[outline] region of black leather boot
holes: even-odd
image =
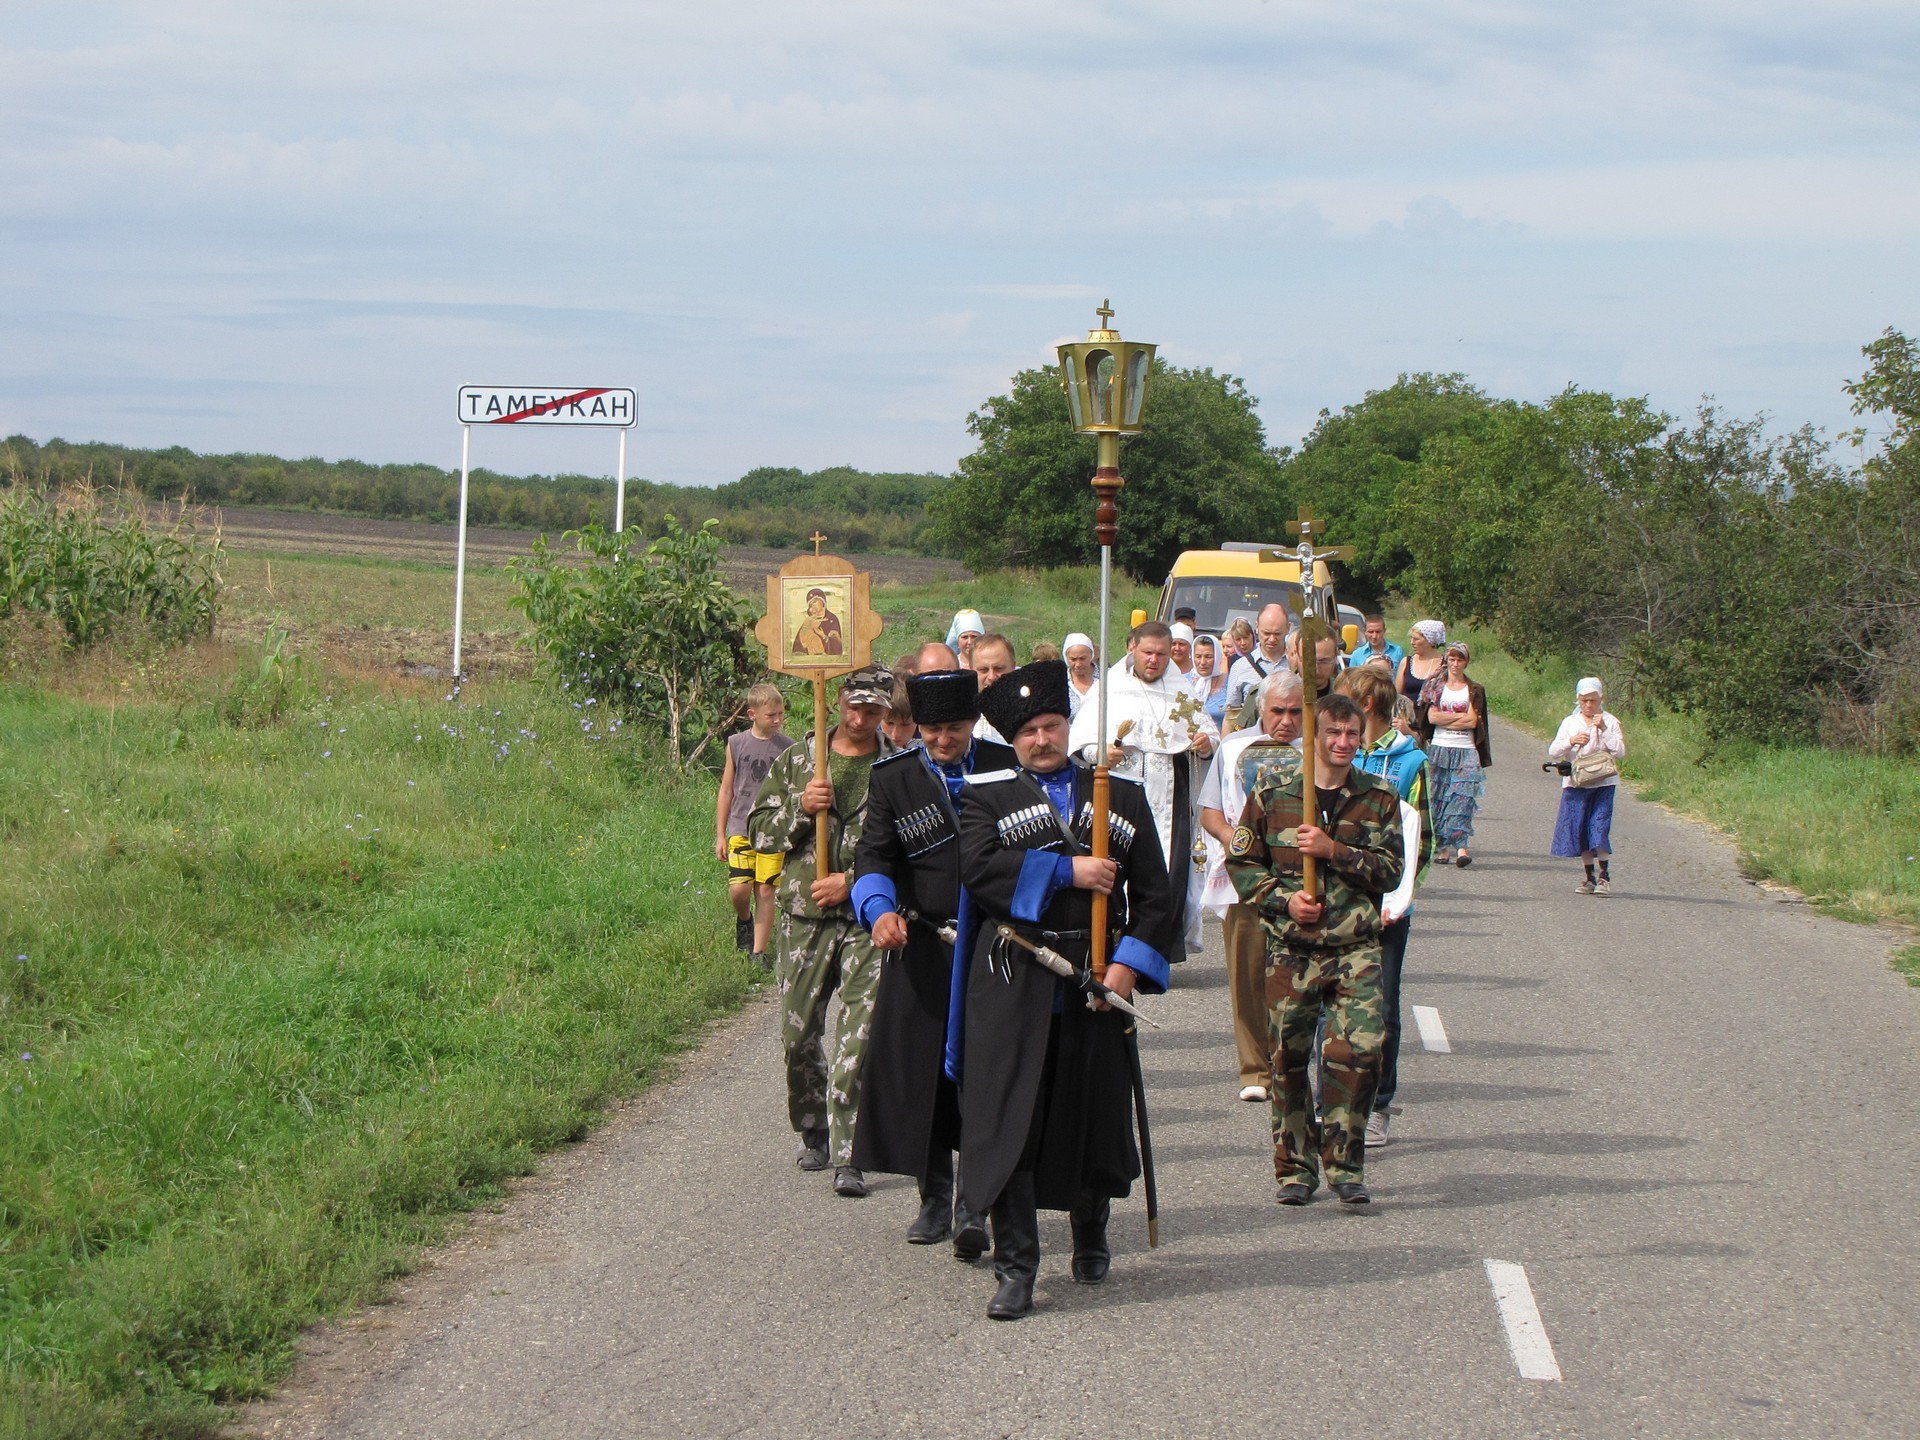
[[[919,1245],[936,1244],[948,1238],[953,1228],[954,1183],[951,1153],[938,1147],[929,1157],[928,1174],[918,1187],[922,1206],[919,1214],[906,1234],[910,1244]]]
[[[1111,1257],[1107,1234],[1111,1205],[1110,1197],[1083,1197],[1070,1214],[1073,1245],[1071,1272],[1075,1280],[1088,1285],[1097,1285],[1106,1279],[1110,1270]]]
[[[1034,1178],[1030,1172],[1016,1172],[1009,1180],[991,1210],[994,1245],[994,1269],[1001,1282],[986,1312],[992,1320],[1017,1320],[1031,1313],[1040,1252]]]
[[[986,1251],[990,1242],[987,1217],[967,1206],[963,1188],[958,1185],[958,1167],[956,1166],[955,1206],[953,1221],[953,1249],[956,1258],[967,1263],[977,1261]]]

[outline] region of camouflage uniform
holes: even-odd
[[[814,771],[813,736],[776,758],[748,819],[748,837],[756,850],[785,856],[776,891],[776,975],[781,991],[790,1121],[796,1133],[829,1131],[829,1165],[849,1167],[861,1079],[882,957],[846,902],[824,909],[813,902],[815,818],[801,808],[801,796]],[[864,821],[870,764],[892,749],[882,734],[878,750],[835,781],[834,803],[828,814],[828,873],[851,872]],[[837,991],[841,1006],[832,1041],[831,1063],[823,1043],[828,1003]],[[843,767],[851,757],[832,757]]]
[[[1352,767],[1321,826],[1348,849],[1316,866],[1321,899],[1327,908],[1319,925],[1304,928],[1287,913],[1287,900],[1302,889],[1301,855],[1294,842],[1302,819],[1302,772],[1268,775],[1251,794],[1228,847],[1227,868],[1242,902],[1258,910],[1268,943],[1267,993],[1274,1058],[1270,1089],[1277,1180],[1315,1186],[1322,1165],[1330,1184],[1363,1179],[1365,1127],[1376,1087],[1385,1030],[1380,984],[1380,896],[1399,884],[1403,868],[1399,799],[1393,785]],[[1324,1012],[1322,1111],[1314,1115],[1307,1074],[1315,1035]]]

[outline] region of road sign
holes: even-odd
[[[604,387],[461,386],[458,399],[459,420],[464,424],[502,424],[576,426],[626,428],[635,423],[635,392],[630,388]]]

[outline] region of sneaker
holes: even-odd
[[[1603,878],[1597,881],[1593,889],[1593,893],[1601,897],[1610,896],[1610,879]]]
[[[770,975],[773,970],[773,960],[770,952],[755,952],[750,957],[751,963],[759,970]]]
[[[1592,895],[1596,893],[1596,883],[1590,879],[1584,879],[1576,888],[1576,893],[1583,895]]]
[[[870,1192],[861,1170],[850,1166],[842,1166],[835,1169],[833,1188],[835,1194],[844,1198],[866,1198]]]
[[[1256,1084],[1249,1084],[1241,1088],[1238,1096],[1239,1100],[1245,1102],[1264,1102],[1269,1098],[1266,1087]]]
[[[826,1131],[804,1131],[795,1163],[801,1171],[816,1172],[826,1169],[828,1164],[827,1146],[829,1137]]]
[[[1375,1110],[1370,1114],[1366,1126],[1364,1143],[1367,1148],[1380,1148],[1389,1144],[1388,1128],[1390,1118],[1388,1112]]]

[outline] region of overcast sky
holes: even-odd
[[[1254,0],[928,4],[871,1],[575,4],[6,1],[0,27],[0,434],[457,464],[460,383],[627,385],[641,391],[629,472],[678,483],[721,483],[761,463],[947,471],[970,447],[965,415],[1114,299],[1118,328],[1181,365],[1211,365],[1247,379],[1275,443],[1297,443],[1316,418],[1411,370],[1459,371],[1492,393],[1539,400],[1570,384],[1637,394],[1684,413],[1709,391],[1730,411],[1837,430],[1852,423],[1840,383],[1861,371],[1859,347],[1890,325],[1920,331],[1920,6],[1906,3],[1258,3]],[[508,471],[613,470],[612,433],[481,430],[474,461]]]

